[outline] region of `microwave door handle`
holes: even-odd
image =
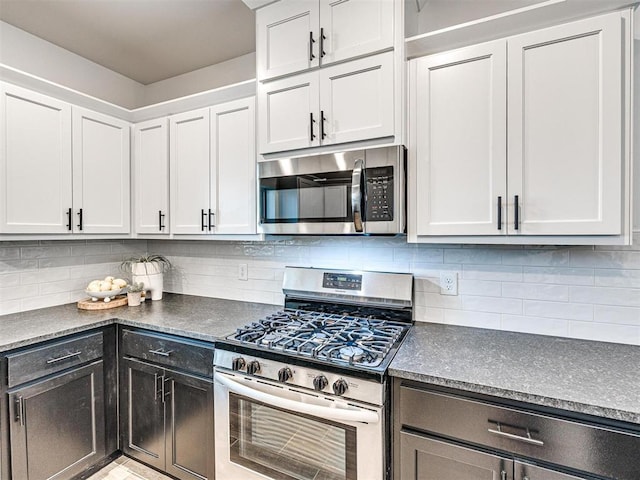
[[[362,409],[354,410],[330,407],[325,407],[301,402],[281,397],[260,391],[239,383],[216,371],[214,375],[215,382],[222,385],[232,392],[269,405],[285,409],[291,411],[340,422],[356,422],[374,424],[379,422],[380,418],[378,413],[370,410]]]
[[[361,212],[362,199],[361,178],[362,180],[363,160],[361,159],[356,159],[352,175],[352,184],[351,197],[352,209],[354,226],[356,232],[363,232],[362,211]]]

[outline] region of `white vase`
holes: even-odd
[[[161,300],[163,291],[163,276],[162,265],[156,262],[141,262],[133,265],[132,272],[132,282],[137,283],[143,282],[145,292],[149,291],[151,295],[151,300]]]
[[[139,306],[141,302],[141,296],[142,292],[128,292],[127,295],[128,306]]]

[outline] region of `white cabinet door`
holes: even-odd
[[[320,121],[322,122],[319,134],[322,144],[339,143],[376,138],[394,135],[394,92],[393,51],[334,66],[320,70]]]
[[[71,117],[71,106],[65,103],[9,84],[0,84],[0,233],[65,233],[69,231],[69,211],[72,207]]]
[[[394,48],[394,0],[320,0],[320,21],[322,41],[321,63],[326,64],[376,52],[381,50]]]
[[[615,13],[515,37],[508,40],[509,88],[509,145],[508,186],[510,208],[514,208],[515,197],[519,202],[518,229],[515,229],[515,219],[511,216],[510,233],[547,235],[551,234],[590,235],[621,233],[623,116],[622,103],[622,53],[621,15]]]
[[[209,232],[208,214],[210,207],[210,161],[209,138],[209,109],[207,108],[170,116],[170,217],[171,233],[176,234],[197,234]]]
[[[411,96],[415,101],[411,106],[415,124],[411,128],[412,142],[416,149],[416,179],[409,179],[416,193],[417,207],[417,235],[494,235],[505,234],[504,216],[499,211],[506,198],[506,41],[498,41],[422,58],[412,61],[410,82]]]
[[[134,164],[135,232],[145,234],[169,234],[168,212],[169,202],[168,196],[169,190],[169,151],[168,122],[167,117],[136,124],[134,128]]]
[[[73,230],[77,233],[96,233],[105,234],[130,232],[130,123],[121,120],[74,106],[72,110],[73,124],[73,201],[76,217]]]
[[[292,73],[314,67],[319,66],[319,33],[318,0],[282,0],[271,5],[266,6],[256,11],[256,37],[257,74],[258,80],[262,80]]]
[[[318,72],[312,72],[258,85],[260,154],[311,147],[319,145],[319,118],[318,103],[319,99],[318,86]]]
[[[212,172],[211,208],[215,213],[214,222],[216,234],[256,234],[256,189],[255,116],[255,97],[227,103],[211,108],[211,168]]]

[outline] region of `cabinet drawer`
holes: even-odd
[[[640,448],[640,435],[543,415],[407,386],[400,386],[400,420],[403,425],[429,433],[460,440],[596,474],[619,479],[640,479],[640,463],[634,461]]]
[[[177,369],[210,377],[213,375],[213,347],[209,348],[191,341],[167,337],[162,335],[128,330],[122,330],[122,354],[128,356],[172,367]]]
[[[7,355],[8,369],[8,386],[12,387],[71,367],[85,363],[103,356],[103,339],[102,332],[98,332],[30,349],[17,353]]]

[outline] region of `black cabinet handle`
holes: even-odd
[[[312,59],[315,59],[315,55],[313,53],[313,43],[315,43],[315,41],[313,38],[313,32],[310,31],[309,34],[309,60],[310,62],[314,60]]]
[[[497,217],[497,229],[500,230],[502,229],[502,197],[498,196]]]
[[[68,218],[67,227],[68,231],[71,231],[72,229],[72,208],[69,208],[67,212],[66,213]]]
[[[201,209],[201,231],[205,231],[206,225],[206,213],[204,209]]]
[[[214,226],[215,226],[212,220],[212,214],[214,217],[215,213],[210,210],[212,209],[209,209],[208,212],[208,221],[209,225],[208,226],[208,230],[211,231]]]
[[[315,122],[312,111],[310,114],[310,141],[312,141],[315,139],[316,135],[314,134],[314,130],[313,125]]]
[[[160,209],[159,212],[159,231],[162,231],[165,227],[164,223],[163,225],[163,220],[165,216],[165,213],[164,215]]]
[[[320,57],[323,58],[326,54],[326,52],[324,50],[324,40],[326,40],[326,38],[324,34],[324,28],[321,28],[320,31],[320,49],[319,47],[320,53]]]
[[[78,230],[83,230],[83,210],[84,209],[80,208],[78,213],[79,219],[79,224],[76,226],[80,229]]]
[[[518,230],[519,228],[519,196],[515,194],[514,199],[514,230]]]
[[[326,119],[324,115],[324,111],[322,110],[321,110],[320,129],[321,135],[321,139],[325,139],[327,135],[325,132],[324,125]]]

